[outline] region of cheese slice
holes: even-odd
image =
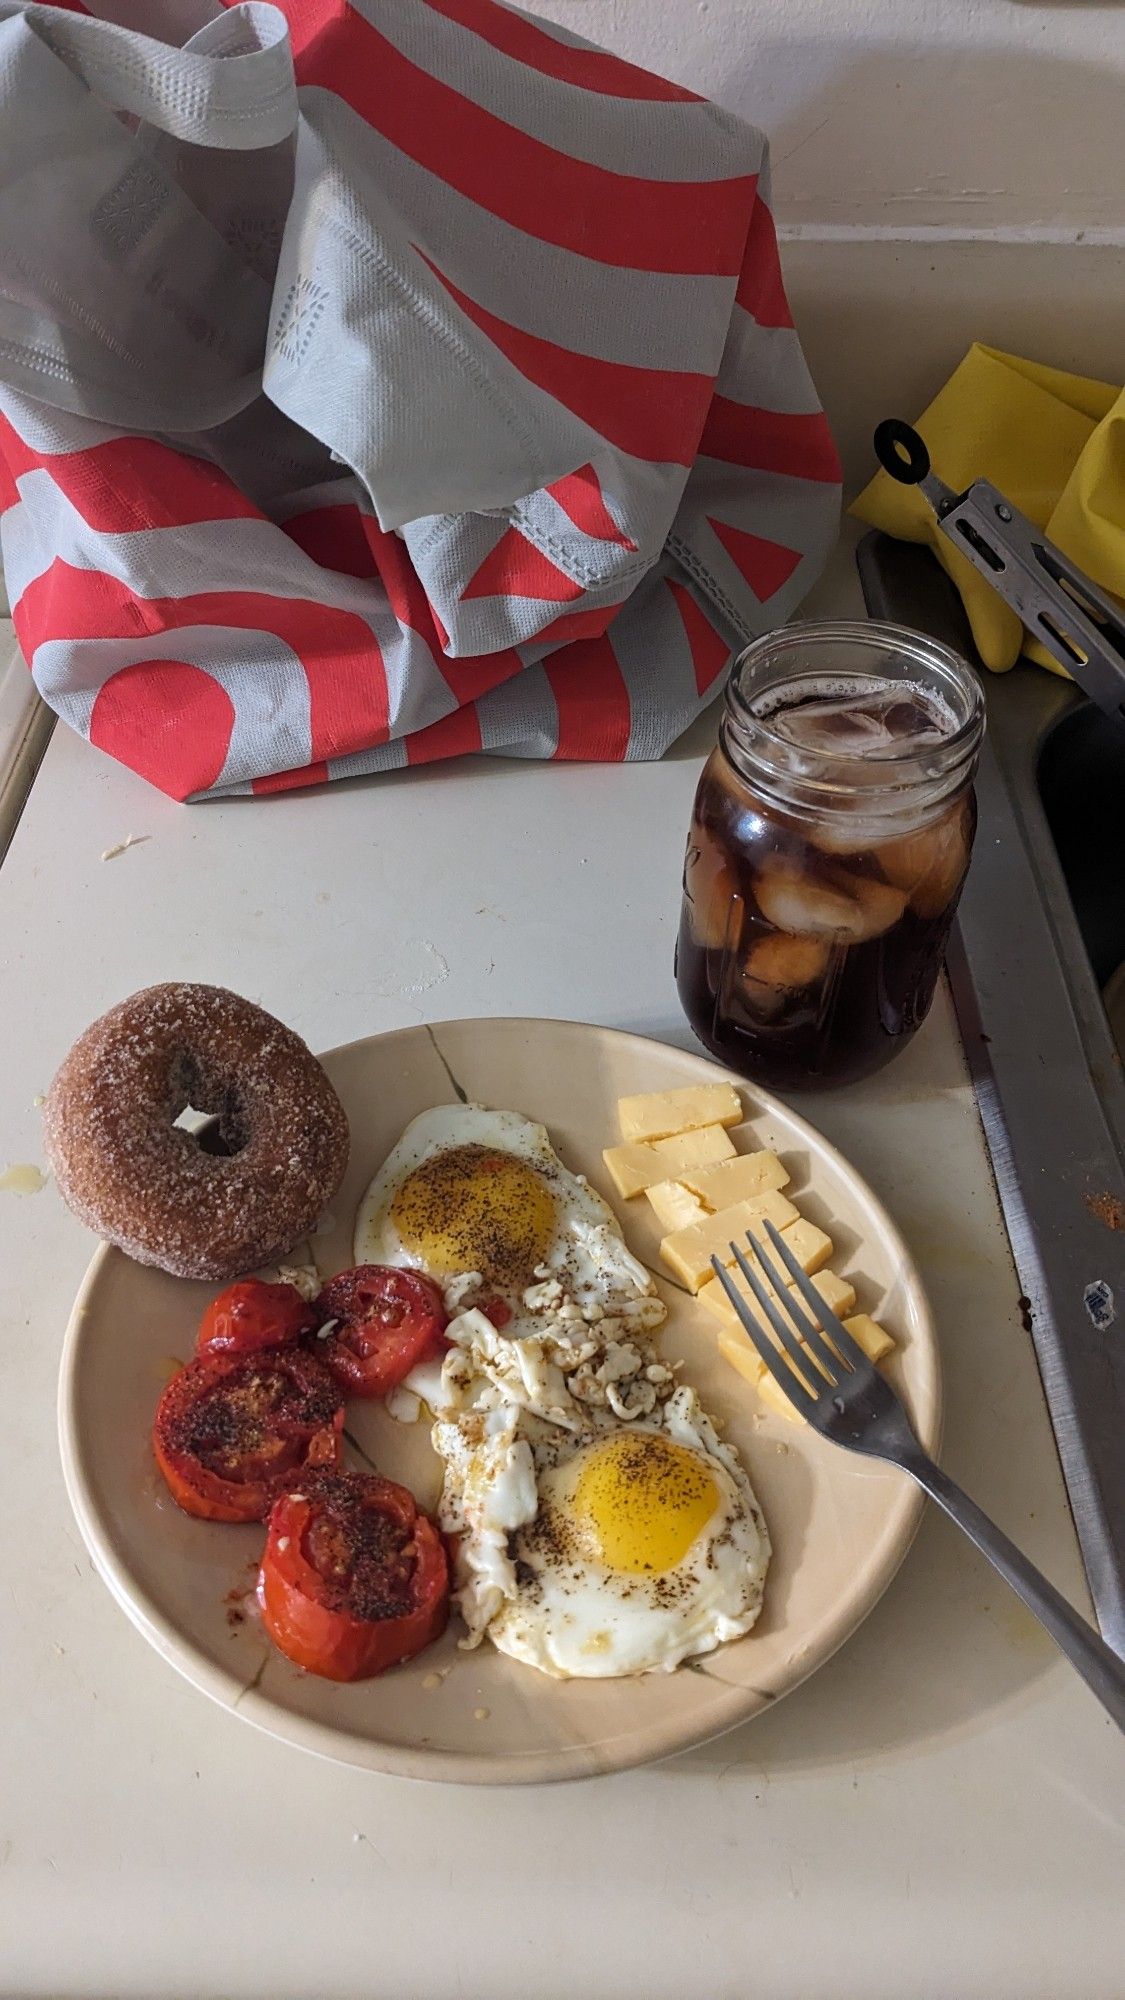
[[[747,1380],[757,1387],[763,1371],[763,1365],[752,1343],[740,1329],[736,1332],[721,1327],[718,1334],[718,1345],[725,1359]]]
[[[646,1189],[647,1198],[662,1228],[668,1231],[676,1231],[704,1219],[708,1212],[698,1197],[679,1181],[667,1180]]]
[[[802,1226],[798,1211],[779,1191],[769,1190],[763,1194],[747,1199],[665,1237],[660,1246],[660,1256],[681,1282],[694,1292],[713,1277],[711,1259],[714,1254],[726,1265],[734,1262],[730,1245],[751,1232],[766,1241],[764,1224],[767,1219],[785,1234],[788,1229]],[[831,1254],[830,1240],[823,1238],[828,1245],[827,1255]]]
[[[805,1420],[772,1373],[761,1360],[754,1345],[741,1330],[735,1331],[723,1328],[718,1333],[718,1345],[724,1357],[743,1377],[755,1386],[760,1401],[769,1411],[795,1422]],[[816,1375],[810,1359],[806,1386],[812,1391]]]
[[[682,1178],[685,1169],[704,1166],[731,1158],[736,1150],[727,1130],[722,1124],[714,1123],[651,1142],[651,1150],[663,1160],[665,1173],[671,1177]]]
[[[834,1246],[831,1237],[803,1217],[799,1217],[791,1226],[782,1228],[781,1233],[786,1245],[792,1252],[806,1274],[813,1274],[827,1264],[833,1253]]]
[[[878,1363],[894,1350],[895,1344],[894,1339],[881,1324],[867,1314],[859,1314],[843,1320],[845,1328],[873,1363]]]
[[[750,1357],[758,1361],[760,1372],[757,1381],[758,1395],[766,1407],[792,1421],[804,1421],[770,1371],[762,1364],[751,1342],[743,1335],[744,1351],[738,1347],[738,1337],[724,1329],[719,1333],[719,1345],[725,1356],[748,1379],[755,1379],[750,1373]],[[845,1320],[844,1325],[873,1362],[878,1362],[894,1349],[894,1340],[881,1325],[868,1315],[860,1314]],[[810,1355],[807,1368],[808,1385],[811,1389],[823,1377]]]
[[[763,1369],[757,1383],[759,1399],[768,1410],[793,1422],[804,1422],[803,1417],[773,1376],[768,1370]]]
[[[776,1155],[769,1151],[758,1151],[733,1157],[715,1164],[685,1167],[676,1175],[703,1203],[708,1210],[717,1211],[740,1200],[787,1186],[790,1176]]]
[[[843,1324],[869,1359],[876,1364],[894,1349],[894,1341],[884,1328],[869,1315],[859,1314],[844,1319]],[[810,1363],[823,1376],[823,1371],[810,1355]],[[826,1340],[835,1348],[831,1334],[825,1334]],[[807,1349],[807,1344],[803,1341],[801,1345]]]
[[[668,1177],[669,1169],[666,1161],[662,1160],[650,1146],[637,1143],[627,1143],[604,1149],[602,1158],[619,1196],[624,1199],[630,1199]]]
[[[735,1149],[724,1126],[715,1123],[650,1143],[633,1141],[604,1149],[603,1159],[620,1197],[630,1199],[662,1181],[679,1177],[683,1169],[717,1163],[734,1155]]]
[[[713,1274],[700,1288],[697,1296],[700,1303],[708,1308],[724,1329],[743,1331],[737,1315],[723,1287]],[[728,1270],[739,1292],[749,1307],[761,1318],[759,1306],[742,1274],[736,1266],[728,1266]],[[777,1295],[766,1282],[763,1273],[756,1273],[771,1299],[775,1299]]]
[[[716,1123],[725,1126],[736,1125],[744,1119],[743,1105],[734,1086],[728,1083],[717,1083],[623,1097],[617,1102],[622,1140],[626,1141],[657,1140]]]
[[[841,1318],[856,1305],[856,1292],[852,1283],[829,1268],[823,1268],[812,1277],[812,1283],[831,1311]],[[727,1329],[736,1329],[745,1338],[733,1306],[721,1284],[713,1277],[699,1290],[699,1299]],[[731,1274],[738,1290],[751,1308],[760,1315],[759,1308],[742,1273],[736,1267]],[[788,1289],[801,1309],[808,1312],[807,1304],[793,1284]]]

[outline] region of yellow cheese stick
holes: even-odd
[[[853,1285],[831,1269],[823,1268],[814,1275],[811,1281],[828,1307],[840,1317],[852,1310],[856,1302],[856,1293]],[[739,1328],[739,1323],[734,1308],[719,1281],[713,1277],[699,1292],[699,1299],[727,1328]],[[740,1293],[756,1313],[760,1309],[740,1271],[734,1269],[731,1274]],[[788,1287],[801,1310],[808,1310],[806,1303],[793,1284]]]
[[[895,1342],[885,1329],[869,1315],[861,1314],[843,1319],[843,1325],[871,1361],[877,1363],[893,1350]],[[806,1341],[802,1340],[800,1344],[809,1358],[810,1369],[815,1369],[818,1375],[827,1380],[827,1373],[810,1352]],[[830,1332],[826,1332],[825,1337],[834,1352],[839,1352]],[[818,1387],[815,1376],[809,1373],[809,1387]]]
[[[622,1140],[628,1141],[652,1141],[715,1123],[725,1126],[736,1125],[742,1121],[744,1114],[740,1098],[732,1084],[718,1083],[623,1097],[617,1102]]]
[[[863,1313],[844,1319],[843,1323],[846,1329],[872,1362],[877,1364],[894,1350],[895,1343],[893,1338],[882,1325],[869,1315]]]
[[[721,1352],[734,1368],[750,1382],[757,1386],[762,1373],[763,1365],[752,1343],[741,1329],[729,1330],[724,1327],[718,1330],[718,1344]]]
[[[724,1126],[714,1124],[651,1143],[632,1142],[605,1149],[603,1159],[620,1198],[631,1199],[653,1185],[670,1178],[678,1178],[683,1169],[717,1163],[734,1155],[735,1149]]]
[[[602,1158],[619,1196],[624,1199],[632,1199],[648,1188],[667,1178],[669,1170],[666,1162],[660,1159],[653,1148],[641,1143],[627,1143],[604,1149]]]
[[[860,1314],[844,1320],[845,1327],[872,1361],[877,1362],[893,1350],[895,1344],[892,1338],[882,1326],[868,1315]],[[802,1420],[794,1406],[769,1371],[763,1366],[758,1382],[758,1388],[761,1399],[770,1409],[792,1421]],[[810,1356],[807,1369],[808,1385],[811,1389],[822,1376],[816,1364]]]
[[[763,1405],[774,1414],[782,1416],[791,1422],[803,1421],[795,1407],[769,1371],[763,1370],[757,1382],[759,1398]]]
[[[805,1218],[800,1217],[788,1227],[782,1228],[781,1233],[786,1245],[792,1252],[806,1274],[813,1274],[823,1267],[832,1256],[834,1246],[831,1238]]]
[[[646,1189],[647,1198],[662,1228],[668,1231],[675,1231],[703,1220],[708,1212],[698,1197],[679,1181],[667,1180]]]
[[[740,1155],[714,1164],[687,1167],[679,1171],[677,1176],[711,1211],[718,1211],[740,1200],[787,1186],[790,1176],[775,1153],[763,1150]]]
[[[660,1256],[681,1282],[695,1292],[713,1276],[711,1260],[713,1254],[726,1264],[734,1262],[729,1246],[751,1232],[765,1239],[764,1223],[768,1219],[783,1232],[802,1226],[798,1211],[779,1191],[771,1190],[761,1195],[745,1200],[665,1237],[660,1246]],[[828,1248],[827,1255],[831,1254],[830,1240],[825,1238]],[[803,1251],[795,1246],[797,1256]]]
[[[685,1169],[717,1163],[734,1156],[736,1150],[728,1131],[722,1124],[716,1122],[650,1142],[652,1151],[665,1162],[665,1173],[670,1177],[681,1178]]]

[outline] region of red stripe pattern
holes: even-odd
[[[504,534],[469,582],[462,594],[463,602],[475,598],[512,595],[558,603],[570,601],[583,595],[582,586],[566,575],[516,528],[511,526]]]
[[[272,634],[293,650],[308,682],[310,729],[313,760],[328,760],[386,740],[388,733],[387,685],[381,657],[370,626],[354,614],[307,600],[248,591],[215,591],[169,598],[141,598],[114,576],[68,566],[57,559],[22,595],[12,614],[21,646],[30,658],[41,631],[55,640],[131,638],[202,626]]]
[[[49,464],[50,477],[92,531],[115,534],[165,527],[177,528],[208,521],[264,518],[226,474],[215,466],[146,437],[113,438],[80,451],[51,454],[49,462],[28,446],[0,411],[0,451],[13,482],[23,474]]]
[[[684,89],[495,0],[283,0],[302,111],[325,164],[261,237],[281,244],[263,381],[275,413],[308,433],[309,486],[271,449],[255,460],[251,416],[175,441],[121,430],[102,393],[126,351],[136,375],[149,365],[132,327],[134,306],[173,295],[142,231],[129,253],[136,298],[122,278],[118,345],[112,299],[89,301],[109,340],[60,319],[55,372],[48,366],[55,297],[33,300],[44,335],[25,369],[12,341],[0,361],[0,534],[18,638],[46,699],[93,743],[175,798],[299,789],[338,777],[486,751],[613,761],[668,745],[718,689],[733,647],[788,615],[835,535],[841,471],[827,424],[816,406],[785,298],[762,137]],[[223,147],[200,122],[192,171],[233,189],[245,156],[228,148],[231,117],[254,121],[257,55],[245,52],[222,77]],[[120,170],[109,156],[88,229],[130,227],[137,198],[132,136],[122,121]],[[98,81],[110,104],[123,31],[107,19],[114,0],[63,0],[106,37]],[[3,70],[9,117],[42,118],[33,48]],[[276,119],[277,61],[262,99]],[[68,379],[66,406],[50,404],[54,379]]]
[[[563,43],[533,19],[481,0],[425,0],[432,11],[472,31],[491,46],[541,74],[591,92],[635,101],[700,103],[698,96],[668,81],[641,70],[601,50]]]
[[[600,435],[634,458],[691,466],[713,390],[712,379],[702,374],[644,369],[581,354],[513,326],[464,293],[422,252],[418,253],[462,313],[525,378],[546,391]]]
[[[705,456],[748,469],[763,470],[838,486],[842,476],[840,463],[824,413],[785,414],[741,404],[716,393],[711,401],[700,443],[700,451]]]
[[[608,508],[594,466],[587,465],[547,486],[546,490],[581,531],[590,538],[614,543],[631,552],[636,552],[636,544],[620,528]]]
[[[793,324],[785,294],[773,216],[764,199],[758,198],[752,211],[736,293],[736,304],[754,319],[758,325],[770,328],[790,328]]]
[[[560,760],[587,760],[592,756],[603,761],[623,761],[630,735],[630,707],[626,687],[608,635],[570,644],[565,652],[547,662],[546,673],[558,709],[558,737],[555,755]]]
[[[704,696],[713,685],[730,658],[731,649],[727,641],[706,616],[689,590],[677,580],[669,579],[668,589],[680,618],[691,654],[697,694]]]
[[[321,0],[292,0],[287,8],[299,81],[334,91],[395,147],[483,209],[540,240],[613,265],[659,272],[738,276],[745,231],[738,228],[754,188],[751,176],[704,182],[657,181],[609,170],[561,152],[502,120],[414,64],[357,12],[346,10],[346,54],[323,30],[326,9]]]
[[[587,611],[572,613],[564,613],[538,632],[537,644],[548,642],[553,645],[561,645],[573,640],[597,636],[605,631],[619,608],[615,603],[604,607],[594,607]]]
[[[235,722],[235,708],[228,694],[210,675],[188,660],[161,659],[130,664],[111,676],[100,688],[94,703],[89,728],[90,741],[172,797],[180,800],[215,785],[223,769]]]
[[[801,560],[800,552],[711,518],[710,524],[718,540],[760,601],[764,603],[775,597],[797,568]]]
[[[481,733],[475,705],[471,703],[452,712],[413,734],[407,741],[408,760],[412,764],[441,760],[477,751],[481,748]]]

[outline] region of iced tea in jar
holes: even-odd
[[[880,1068],[910,1039],[929,1011],[968,864],[975,827],[974,775],[983,727],[983,699],[975,675],[955,653],[907,628],[864,621],[793,624],[755,642],[737,659],[728,683],[718,745],[701,774],[687,846],[676,970],[680,998],[697,1036],[729,1068],[783,1090],[853,1081]]]

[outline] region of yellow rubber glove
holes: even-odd
[[[1125,391],[975,344],[917,423],[937,474],[958,493],[985,476],[1098,584],[1125,600]],[[1017,616],[939,530],[933,512],[917,487],[902,487],[881,470],[851,507],[852,514],[899,539],[929,544],[960,591],[982,661],[995,670],[1009,669],[1024,652],[1058,673],[1063,671],[1036,641],[1027,639]]]

